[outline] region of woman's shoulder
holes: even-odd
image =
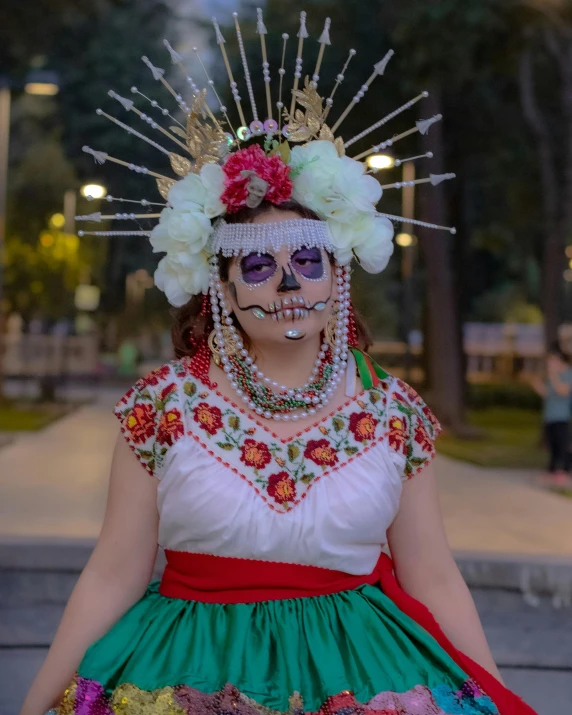
[[[401,379],[388,374],[386,378],[380,382],[378,388],[384,391],[387,401],[387,434],[389,446],[396,452],[405,457],[403,476],[405,480],[409,479],[424,468],[435,457],[435,448],[434,444],[441,430],[441,425],[431,409],[417,391]]]
[[[120,420],[122,434],[142,464],[149,473],[155,476],[168,450],[185,432],[181,393],[185,388],[185,377],[190,377],[184,360],[173,360],[158,367],[139,379],[115,405],[114,414]]]

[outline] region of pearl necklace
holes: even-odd
[[[302,387],[290,388],[270,379],[256,365],[246,349],[230,315],[230,307],[224,296],[218,269],[218,262],[216,258],[211,259],[209,288],[216,341],[223,368],[229,379],[231,385],[240,399],[260,416],[273,420],[296,421],[315,414],[330,402],[347,369],[350,301],[350,267],[336,266],[337,309],[331,373],[320,393],[307,399],[308,395],[318,375],[323,372],[324,365],[330,346],[325,340],[322,345],[309,378]],[[230,335],[229,344],[233,345],[238,354],[245,370],[250,372],[249,378],[253,386],[263,382],[275,391],[277,403],[289,398],[302,399],[309,407],[299,412],[293,410],[277,412],[270,404],[266,410],[255,403],[239,384],[239,376],[227,348],[223,328]],[[284,410],[283,404],[279,409]]]

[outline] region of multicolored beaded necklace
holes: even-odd
[[[307,384],[304,390],[294,389],[277,393],[262,383],[256,380],[250,366],[239,356],[231,356],[230,360],[233,366],[235,379],[239,387],[248,397],[249,402],[254,403],[255,407],[267,412],[276,413],[286,413],[294,410],[307,408],[320,402],[320,395],[326,387],[333,371],[332,353],[329,349],[319,368],[318,374],[315,380]]]

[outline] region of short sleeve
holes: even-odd
[[[121,431],[128,444],[142,465],[151,476],[159,477],[170,446],[184,434],[183,415],[179,400],[178,380],[171,366],[166,364],[142,378],[119,400],[114,409],[114,413],[121,423]]]
[[[430,409],[414,389],[399,379],[395,379],[391,389],[390,399],[388,403],[387,437],[390,448],[405,458],[402,474],[403,481],[411,478],[431,462],[435,455],[435,442],[441,430],[440,424]]]

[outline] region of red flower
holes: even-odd
[[[435,430],[440,430],[441,426],[438,420],[431,410],[427,405],[424,405],[422,410],[424,415]]]
[[[390,446],[397,451],[403,451],[405,454],[407,439],[407,422],[405,416],[393,416],[388,421],[389,433],[388,438]]]
[[[332,466],[338,462],[338,458],[336,452],[330,443],[325,438],[320,440],[310,440],[307,444],[304,454],[305,457],[310,459],[320,466]]]
[[[176,409],[172,409],[164,412],[160,420],[157,433],[157,442],[160,444],[165,444],[172,445],[180,437],[184,436],[184,426],[182,420],[181,413]]]
[[[283,504],[292,501],[296,498],[296,488],[294,479],[291,478],[287,472],[283,471],[269,477],[267,489],[268,495],[274,499],[279,504]]]
[[[171,394],[176,391],[176,387],[175,383],[171,383],[165,387],[160,393],[159,396],[160,400],[164,402],[170,394]]]
[[[259,469],[263,468],[269,464],[272,458],[270,452],[265,444],[251,439],[246,439],[241,449],[241,454],[240,459],[245,465]]]
[[[255,144],[231,154],[222,168],[225,174],[225,189],[220,199],[226,206],[229,213],[235,212],[246,205],[246,200],[248,196],[248,184],[251,178],[241,173],[245,171],[252,171],[269,186],[263,199],[274,204],[279,204],[290,199],[293,188],[293,183],[289,176],[290,167],[286,165],[278,155],[267,156],[259,145]]]
[[[155,429],[156,412],[151,404],[143,403],[136,403],[131,410],[124,423],[125,428],[129,433],[133,442],[137,444],[143,443],[148,439],[153,436]]]
[[[419,395],[411,386],[399,379],[397,381],[398,386],[402,389],[412,405],[420,404],[422,401]]]
[[[223,426],[221,410],[215,406],[210,406],[204,402],[200,402],[194,409],[194,419],[199,425],[199,426],[210,434],[213,435]]]
[[[362,442],[373,439],[378,422],[371,413],[365,412],[355,413],[350,415],[349,428],[357,442]]]
[[[170,369],[169,365],[164,365],[159,368],[141,379],[139,382],[144,386],[157,386],[160,380],[162,380],[168,377],[170,373]]]
[[[431,453],[433,450],[433,443],[424,427],[420,423],[415,430],[414,436],[415,442],[417,442],[420,446],[423,451]]]

